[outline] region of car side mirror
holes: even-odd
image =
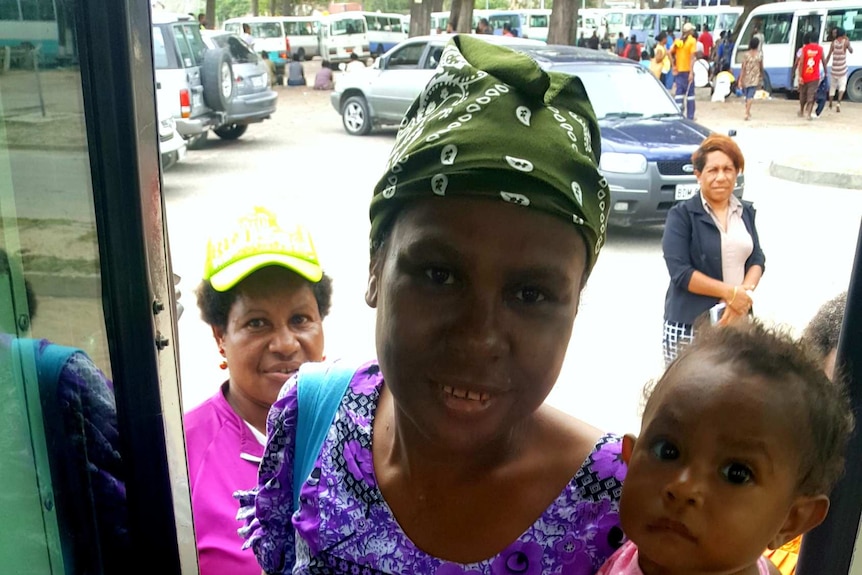
[[[374,60],[374,61],[371,68],[381,70],[385,69],[385,60],[383,57],[379,57]]]

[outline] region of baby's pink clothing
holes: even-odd
[[[636,545],[632,541],[628,541],[612,555],[599,570],[596,575],[644,575],[638,564],[638,553]],[[757,563],[759,575],[769,575],[769,562],[767,558],[761,556]]]

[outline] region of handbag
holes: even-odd
[[[297,378],[297,428],[296,432],[293,471],[293,510],[299,509],[299,496],[300,488],[310,475],[349,383],[356,369],[337,362],[331,363],[306,363],[301,366]]]

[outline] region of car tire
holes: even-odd
[[[178,163],[179,157],[178,153],[175,151],[161,154],[161,164],[162,172],[167,171],[177,163]]]
[[[204,89],[204,102],[213,110],[222,112],[227,111],[228,107],[235,95],[235,85],[230,56],[225,50],[210,49],[204,53],[204,60],[201,69],[202,84]]]
[[[213,130],[222,140],[235,140],[241,137],[246,131],[249,125],[245,124],[227,124]]]
[[[297,52],[298,59],[301,60],[308,60],[304,48],[300,48]]]
[[[366,100],[361,96],[351,96],[346,100],[342,106],[342,115],[343,125],[348,134],[358,136],[363,136],[371,132],[372,124],[370,114]]]
[[[208,132],[205,131],[201,133],[192,136],[187,139],[187,150],[193,150],[199,149],[207,142],[207,136]]]
[[[862,71],[857,70],[849,77],[846,91],[846,95],[849,100],[857,103],[862,102]]]

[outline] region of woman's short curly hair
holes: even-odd
[[[821,306],[817,313],[804,330],[802,338],[824,358],[838,347],[840,333],[846,308],[847,292],[845,291]]]
[[[739,173],[744,171],[745,164],[744,157],[739,147],[733,139],[725,135],[717,134],[712,134],[705,139],[697,150],[692,154],[692,163],[696,171],[700,172],[704,169],[708,154],[718,151],[722,152],[730,158]]]
[[[797,486],[799,493],[807,495],[827,494],[843,473],[845,447],[856,425],[846,387],[841,381],[832,381],[827,377],[815,352],[802,341],[797,341],[785,331],[766,327],[755,321],[724,327],[706,327],[698,332],[693,344],[687,347],[671,365],[652,390],[653,394],[662,386],[675,367],[695,356],[691,361],[701,361],[704,354],[749,376],[759,377],[771,387],[774,396],[796,401],[801,408],[798,430],[808,430],[808,437],[800,436],[804,443],[796,447],[802,457]]]
[[[241,282],[229,290],[222,292],[216,291],[208,280],[202,280],[196,290],[197,302],[203,320],[211,326],[225,329],[230,311],[237,297],[238,289],[242,284]],[[315,283],[308,281],[310,287],[316,300],[321,319],[327,316],[331,308],[332,288],[332,279],[324,272],[321,280]]]

